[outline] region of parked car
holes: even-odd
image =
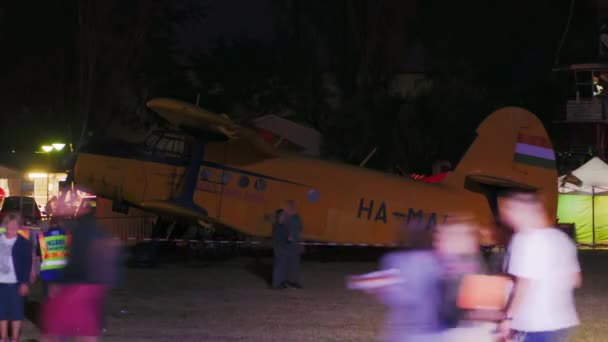
[[[35,224],[39,223],[42,217],[41,212],[34,198],[25,196],[10,196],[5,198],[4,198],[0,212],[0,218],[4,219],[3,218],[7,215],[12,212],[16,212],[20,214],[23,218],[24,224],[28,225]]]

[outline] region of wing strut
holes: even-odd
[[[193,198],[200,167],[202,161],[202,157],[204,152],[204,144],[201,139],[195,138],[194,140],[193,147],[191,151],[190,160],[185,173],[185,180],[182,189],[177,197],[177,201],[183,204],[191,204],[191,206],[194,206],[193,202]]]

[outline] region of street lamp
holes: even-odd
[[[49,153],[53,151],[53,150],[60,151],[64,148],[66,144],[62,143],[55,143],[47,145],[42,145],[41,148],[44,153]]]
[[[52,146],[55,150],[60,151],[65,147],[65,144],[63,143],[53,143]]]

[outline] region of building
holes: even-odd
[[[20,195],[21,193],[23,175],[20,171],[4,166],[0,166],[0,197],[2,198],[13,195]]]
[[[558,148],[558,153],[562,153],[568,158],[576,160],[583,159],[596,155],[602,159],[606,158],[606,138],[608,118],[608,64],[594,63],[574,64],[555,69],[555,72],[565,74],[570,79],[568,82],[572,90],[570,94],[561,105],[560,117],[557,123],[566,125],[567,135]]]
[[[559,162],[564,170],[575,169],[594,156],[606,160],[607,154],[606,137],[608,126],[608,0],[593,0],[573,6],[571,15],[573,19],[565,29],[565,33],[563,37],[563,47],[557,57],[561,65],[555,68],[556,80],[566,87],[567,92],[559,106],[559,113],[556,123],[562,126],[562,131],[566,133],[556,148]]]

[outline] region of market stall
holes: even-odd
[[[559,195],[558,200],[558,219],[560,223],[575,223],[576,235],[576,240],[579,244],[596,246],[601,245],[608,245],[608,165],[599,158],[595,157],[576,170],[567,175],[562,176],[558,178]]]

